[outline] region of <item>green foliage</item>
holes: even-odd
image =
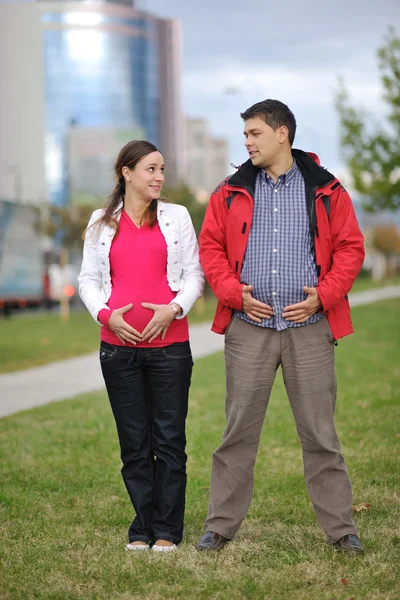
[[[376,211],[384,209],[395,210],[400,208],[400,39],[392,26],[387,33],[384,45],[377,52],[382,83],[384,90],[384,100],[387,106],[387,112],[386,123],[375,123],[366,110],[351,106],[348,92],[342,82],[336,96],[336,108],[340,118],[341,134],[341,142],[348,165],[352,176],[354,187],[364,197],[364,206],[367,210]]]
[[[53,239],[58,239],[62,241],[62,245],[68,249],[81,249],[83,242],[82,235],[88,223],[89,218],[95,207],[91,204],[72,204],[74,205],[60,206],[48,205],[39,217],[38,224],[38,230],[43,234]]]
[[[400,254],[400,236],[396,226],[394,225],[385,225],[376,227],[373,234],[373,238],[372,242],[375,249],[379,251],[387,257]]]
[[[195,230],[197,235],[199,235],[203,221],[207,205],[199,202],[190,188],[184,183],[180,183],[178,186],[169,188],[169,187],[164,186],[163,191],[163,197],[171,201],[175,204],[183,205],[187,208],[191,216]]]
[[[82,234],[86,227],[90,216],[95,208],[100,207],[102,203],[99,198],[97,205],[87,197],[81,196],[78,200],[77,196],[72,203],[64,207],[48,205],[41,215],[38,220],[38,227],[39,231],[53,239],[57,238],[61,240],[64,247],[68,249],[80,249],[82,245]],[[189,210],[197,236],[199,234],[203,221],[206,208],[205,204],[199,203],[191,190],[184,182],[175,187],[164,187],[162,198],[168,199],[175,204],[179,204],[184,206]]]

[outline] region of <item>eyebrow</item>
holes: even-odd
[[[259,132],[261,133],[261,130],[257,128],[254,128],[248,131],[244,131],[243,134],[245,135],[250,133]]]
[[[152,164],[148,164],[145,166],[150,167],[155,167],[159,166],[155,163],[150,163]],[[161,168],[165,167],[165,166],[164,162],[161,166]]]

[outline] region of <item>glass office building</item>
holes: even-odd
[[[46,118],[45,159],[47,179],[52,202],[56,204],[66,204],[69,195],[68,140],[71,127],[88,128],[103,128],[142,131],[145,138],[159,146],[159,69],[156,20],[152,16],[139,13],[133,9],[105,3],[80,5],[78,10],[73,10],[73,3],[63,4],[43,3],[41,18],[43,36]]]
[[[163,153],[167,166],[167,178],[170,185],[185,178],[184,118],[181,103],[181,33],[179,21],[160,18],[138,9],[129,0],[38,0],[5,3],[0,0],[0,53],[5,59],[0,61],[0,80],[8,83],[0,88],[0,197],[9,198],[18,194],[26,202],[63,205],[70,201],[81,201],[84,194],[91,195],[94,203],[107,196],[111,188],[112,163],[118,150],[130,139],[142,137],[156,144]]]

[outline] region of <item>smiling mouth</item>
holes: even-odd
[[[249,154],[250,157],[252,157],[259,152],[257,151],[250,151]]]

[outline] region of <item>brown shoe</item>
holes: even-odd
[[[333,544],[334,548],[339,552],[363,554],[364,553],[364,549],[359,539],[356,535],[352,534],[348,534],[339,539],[338,541]]]
[[[208,531],[199,541],[195,548],[200,551],[207,550],[220,550],[229,540],[216,532]]]

